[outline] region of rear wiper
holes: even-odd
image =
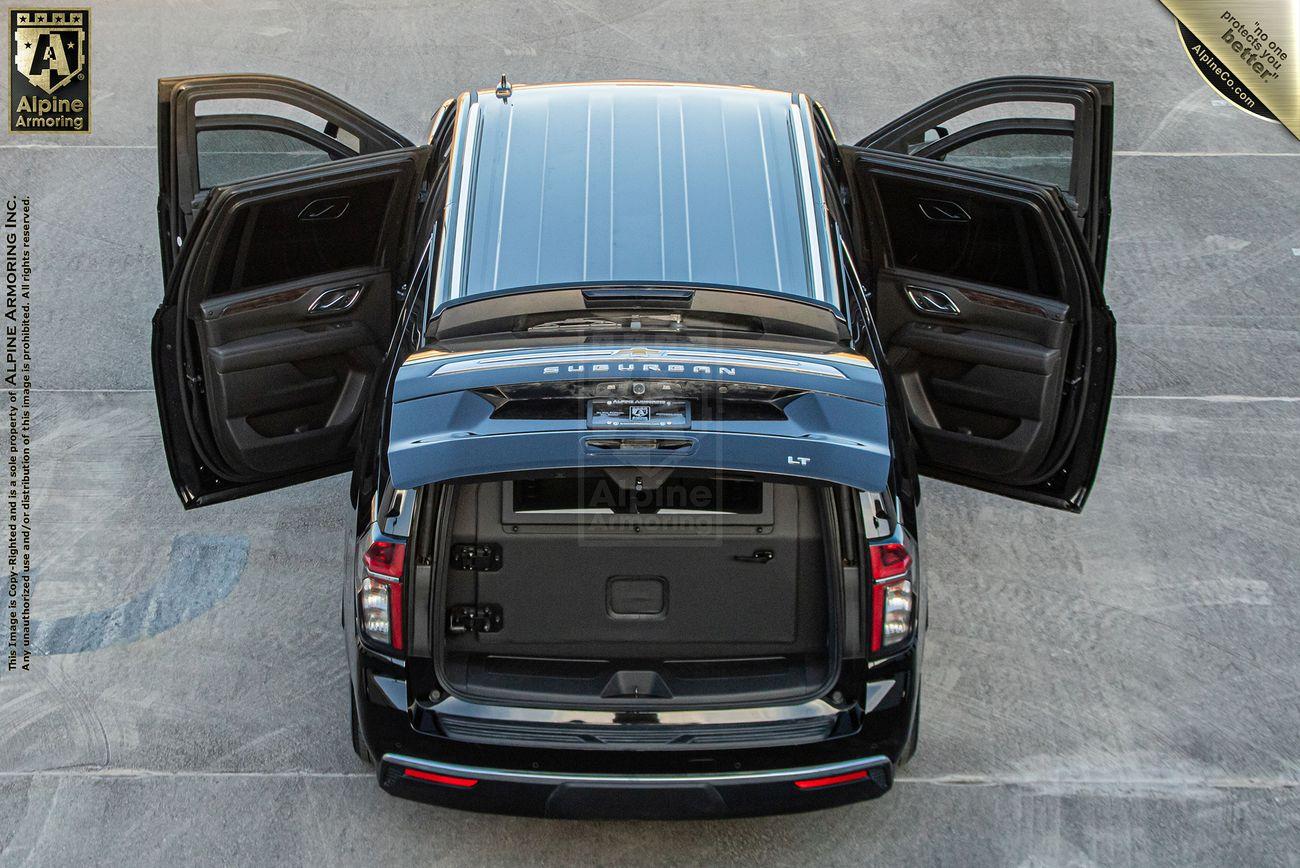
[[[682,327],[681,314],[651,314],[634,313],[617,320],[613,319],[592,317],[569,317],[543,321],[527,327],[525,331],[619,329],[638,330],[677,330]]]
[[[569,318],[543,322],[528,327],[527,331],[533,331],[606,328],[622,328],[623,324],[606,319],[581,317]]]
[[[732,322],[706,315],[694,314],[644,312],[623,315],[617,319],[576,316],[540,322],[523,329],[528,332],[549,331],[569,331],[625,329],[631,331],[670,331],[674,332],[691,331],[736,331],[760,334],[762,330],[747,322]]]

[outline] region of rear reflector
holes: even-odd
[[[472,788],[479,782],[475,779],[463,778],[422,771],[414,769],[404,769],[404,777],[461,788]]]
[[[907,572],[911,564],[911,558],[905,547],[899,543],[891,542],[870,546],[870,556],[872,571],[872,577],[877,581],[900,576]]]
[[[400,578],[402,574],[405,557],[405,544],[386,540],[374,540],[364,554],[364,563],[367,570],[378,575]]]
[[[810,790],[858,781],[868,777],[868,770],[860,770],[858,771],[832,776],[794,781],[795,786],[802,790]]]

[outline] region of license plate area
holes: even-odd
[[[695,785],[659,786],[651,785],[612,787],[594,784],[567,783],[558,786],[546,802],[545,815],[553,818],[592,819],[596,818],[657,820],[684,817],[703,817],[722,816],[727,805],[715,787],[703,784]]]
[[[588,403],[587,420],[589,429],[606,429],[636,428],[641,429],[685,429],[690,427],[690,403],[681,399],[630,398],[592,398]]]

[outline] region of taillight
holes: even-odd
[[[872,600],[870,648],[873,652],[906,639],[912,631],[912,611],[915,598],[910,574],[911,556],[900,542],[888,542],[870,546],[870,558],[872,570]]]
[[[878,582],[883,580],[901,576],[909,571],[911,564],[911,558],[905,547],[901,543],[889,542],[870,546],[870,555],[873,579]]]
[[[363,555],[365,572],[359,588],[358,606],[362,630],[371,639],[388,645],[397,650],[403,650],[402,615],[402,572],[405,559],[405,544],[387,540],[374,540]]]
[[[375,540],[368,548],[364,556],[365,567],[370,572],[386,576],[401,578],[405,556],[405,544],[387,540]]]

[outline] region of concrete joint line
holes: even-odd
[[[1141,789],[1159,791],[1223,790],[1288,791],[1300,789],[1300,779],[1288,778],[1223,777],[1185,778],[1049,778],[1008,775],[958,775],[902,776],[895,779],[895,784],[906,785],[977,787],[1018,787],[1079,790],[1091,790],[1101,788],[1120,790]],[[333,780],[372,779],[375,774],[364,772],[273,771],[202,771],[135,769],[64,768],[32,771],[0,771],[0,780],[11,778],[37,779],[42,778],[101,780],[122,779],[182,779],[247,780],[296,778]]]

